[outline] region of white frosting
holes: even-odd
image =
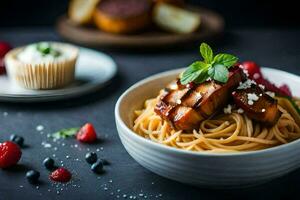
[[[63,51],[64,49],[57,45],[51,45],[51,42],[50,45],[52,50],[59,52],[59,54],[60,55],[56,56],[52,54],[44,54],[40,51],[37,48],[37,44],[33,44],[29,45],[22,50],[17,56],[17,59],[22,62],[25,63],[47,63],[51,62],[60,61],[69,57],[68,52]]]

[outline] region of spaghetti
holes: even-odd
[[[137,116],[134,122],[133,129],[135,132],[143,137],[158,143],[177,148],[194,151],[227,152],[251,151],[269,148],[278,145],[287,143],[296,139],[300,138],[300,128],[293,116],[284,105],[278,104],[278,108],[283,113],[275,125],[271,127],[264,126],[263,124],[258,123],[247,117],[247,115],[234,110],[229,114],[221,114],[216,115],[211,118],[201,122],[198,130],[194,130],[188,133],[181,130],[178,131],[173,129],[169,124],[153,111],[158,99],[150,99],[145,101],[144,109],[135,111],[136,116]],[[296,105],[300,105],[300,101],[296,101]]]

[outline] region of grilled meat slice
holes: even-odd
[[[235,90],[232,94],[234,100],[237,106],[243,109],[246,114],[251,118],[259,122],[269,125],[274,125],[278,120],[281,115],[281,113],[278,108],[277,105],[277,100],[273,98],[264,92],[260,87],[255,84],[251,84],[251,86],[245,89],[239,89]]]
[[[198,128],[199,124],[202,120],[206,119],[225,106],[229,98],[231,93],[246,77],[242,70],[238,67],[235,67],[230,70],[228,82],[224,84],[218,83],[214,81],[210,80],[200,84],[194,84],[182,85],[178,79],[169,84],[166,89],[162,90],[160,94],[158,102],[155,109],[155,112],[168,122],[174,128],[178,130],[182,130],[189,131]]]

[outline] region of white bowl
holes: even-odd
[[[146,139],[138,135],[132,131],[133,115],[133,111],[141,108],[145,100],[156,96],[159,90],[176,77],[183,69],[177,69],[152,76],[137,83],[124,92],[119,99],[115,107],[115,116],[117,129],[121,140],[128,153],[140,164],[151,171],[164,177],[184,183],[190,184],[203,187],[232,187],[247,186],[262,183],[284,175],[294,170],[300,166],[300,139],[287,144],[263,150],[249,152],[235,153],[221,153],[193,152],[174,148],[162,145]],[[279,70],[268,68],[263,68],[263,72],[269,79],[278,84],[285,83],[291,87],[292,91],[295,96],[300,96],[300,78],[292,74]]]

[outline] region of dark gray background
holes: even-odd
[[[60,102],[37,104],[16,104],[0,103],[0,142],[8,139],[10,134],[14,133],[24,136],[28,147],[23,150],[23,156],[18,167],[9,171],[0,170],[0,200],[21,199],[117,199],[118,194],[122,200],[125,193],[128,200],[130,195],[138,196],[141,193],[147,195],[147,199],[267,199],[287,199],[298,193],[300,180],[300,170],[296,171],[284,177],[254,188],[230,190],[218,190],[202,189],[178,183],[158,176],[143,168],[128,155],[119,140],[115,126],[113,111],[116,100],[124,90],[137,81],[157,72],[186,66],[192,61],[199,58],[197,48],[192,47],[178,50],[168,50],[144,53],[134,52],[115,52],[107,51],[118,63],[119,73],[108,87],[93,94],[77,99]],[[242,60],[256,60],[260,65],[281,69],[300,75],[299,60],[300,52],[299,41],[300,30],[274,29],[256,29],[244,28],[227,30],[222,39],[211,44],[216,51],[226,51],[237,55]],[[95,125],[101,141],[95,145],[80,145],[81,150],[69,146],[78,143],[72,138],[63,142],[67,145],[57,144],[52,145],[58,147],[58,151],[43,148],[41,143],[46,140],[46,134],[62,128],[80,126],[86,122],[91,122]],[[0,39],[10,42],[15,46],[21,45],[40,40],[61,40],[52,28],[38,28],[22,29],[18,28],[0,29]],[[71,185],[64,187],[60,194],[56,194],[56,187],[51,184],[47,177],[48,173],[43,167],[41,163],[46,156],[52,156],[53,152],[57,156],[56,160],[63,160],[65,166],[73,171],[75,179]],[[102,147],[97,155],[107,158],[112,164],[106,167],[106,173],[98,177],[90,172],[88,165],[83,161],[79,162],[73,160],[77,158],[82,160],[89,147],[92,152]],[[26,169],[35,168],[41,172],[41,183],[38,189],[26,182],[25,175]],[[41,124],[45,126],[44,134],[42,135],[35,130],[36,126]],[[8,116],[3,116],[3,112],[7,112]],[[66,159],[67,154],[70,158]]]
[[[299,27],[300,21],[298,1],[292,0],[286,0],[282,1],[276,0],[186,0],[189,4],[200,5],[215,10],[224,16],[226,21],[227,27],[295,27]],[[0,0],[0,26],[38,26],[53,25],[58,17],[66,12],[69,0]]]

